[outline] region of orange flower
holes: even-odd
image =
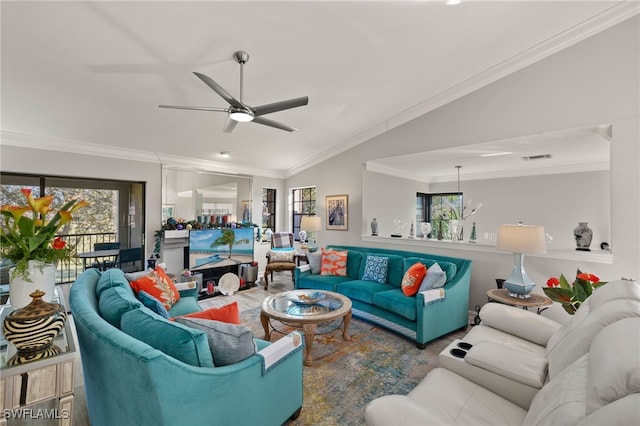
[[[27,212],[31,210],[29,206],[23,206],[3,205],[0,209],[0,211],[6,211],[11,213],[14,219],[14,220],[19,221],[22,216]]]
[[[581,273],[576,275],[577,278],[583,280],[589,281],[593,283],[596,283],[600,281],[599,277],[595,276],[597,275],[586,273]]]
[[[65,248],[66,246],[66,242],[61,239],[63,238],[59,237],[56,237],[52,243],[52,245],[53,249],[57,250],[61,250]]]
[[[20,206],[6,205],[0,206],[0,213],[4,219],[0,226],[0,256],[15,263],[15,268],[12,277],[19,277],[29,281],[29,275],[27,267],[29,261],[36,260],[47,263],[51,263],[68,258],[70,254],[70,250],[66,242],[56,236],[61,227],[72,220],[72,213],[89,204],[85,201],[76,199],[68,202],[50,219],[46,217],[51,211],[53,200],[52,194],[34,199],[31,188],[20,189],[26,200],[26,205]]]
[[[65,224],[69,222],[73,219],[71,214],[70,211],[60,211],[59,213],[61,217],[60,222],[61,225]]]
[[[558,287],[560,284],[558,278],[552,277],[547,281],[547,286],[550,287]]]
[[[73,213],[81,208],[88,206],[89,204],[88,202],[84,200],[80,200],[68,211],[71,213]]]

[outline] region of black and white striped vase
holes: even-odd
[[[66,320],[66,312],[60,304],[47,302],[42,299],[45,293],[39,289],[30,294],[32,298],[31,303],[24,307],[10,313],[3,322],[3,330],[6,340],[17,348],[17,353],[6,364],[15,365],[53,355],[59,353],[59,348],[52,344],[54,340],[64,327]]]

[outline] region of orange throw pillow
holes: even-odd
[[[427,273],[427,269],[425,265],[419,262],[417,262],[408,269],[404,275],[402,281],[401,286],[403,293],[407,296],[415,296],[417,293],[423,280]]]
[[[323,250],[321,258],[321,275],[343,276],[347,276],[347,257],[348,251],[327,250]]]
[[[131,282],[130,285],[137,295],[139,291],[144,291],[160,301],[168,311],[180,298],[180,294],[172,280],[168,277],[162,268],[156,267],[154,270],[145,276]]]
[[[236,301],[227,305],[221,307],[208,309],[201,311],[199,311],[184,315],[180,315],[180,317],[207,319],[208,320],[215,320],[227,323],[241,325],[238,304]],[[176,320],[172,318],[171,320]]]

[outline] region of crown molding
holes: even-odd
[[[220,162],[176,156],[140,150],[96,144],[47,136],[27,134],[2,130],[0,133],[2,145],[41,150],[63,152],[76,154],[81,153],[85,155],[159,164],[171,167],[183,168],[193,170],[214,172],[237,175],[259,176],[285,179],[284,172],[265,169],[257,169],[238,166]]]
[[[286,177],[292,176],[357,146],[377,136],[423,115],[505,77],[588,38],[620,23],[640,13],[640,2],[635,1],[631,2],[625,1],[617,3],[607,10],[535,46],[520,54],[514,56],[430,98],[391,117],[384,122],[374,126],[344,141],[330,147],[311,158],[287,170]]]
[[[395,168],[386,166],[375,162],[376,161],[368,161],[363,164],[364,170],[397,177],[424,183],[430,183],[431,179],[430,177],[420,173],[414,173],[410,171]]]

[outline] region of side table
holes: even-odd
[[[537,314],[539,314],[548,308],[548,306],[552,305],[553,301],[546,296],[530,293],[530,297],[525,299],[509,296],[507,289],[491,289],[487,291],[487,296],[490,301],[506,304],[511,306],[520,307],[526,310],[529,308],[537,308]]]

